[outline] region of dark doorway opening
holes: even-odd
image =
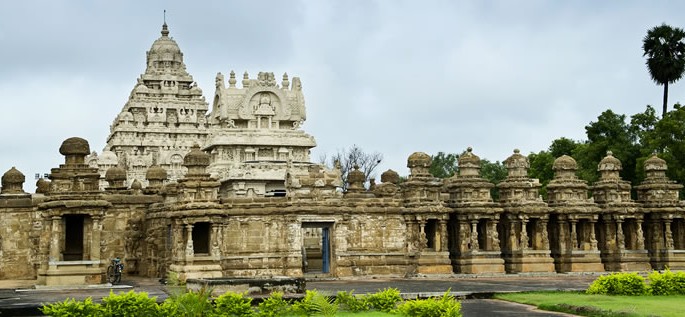
[[[64,215],[65,227],[65,241],[63,256],[63,261],[79,261],[83,260],[84,242],[84,215]]]
[[[209,254],[210,226],[210,222],[199,222],[194,224],[192,233],[193,245],[194,254],[198,255]]]

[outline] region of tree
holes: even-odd
[[[457,172],[458,166],[457,168],[458,155],[453,153],[447,154],[443,152],[438,152],[438,154],[432,156],[432,160],[431,165],[429,171],[432,176],[439,178],[447,178],[453,176]]]
[[[353,145],[351,148],[340,150],[328,159],[325,154],[320,157],[319,162],[330,167],[334,167],[338,163],[340,164],[343,186],[343,190],[346,191],[348,184],[348,173],[353,170],[355,166],[358,166],[360,171],[364,172],[365,178],[365,182],[368,182],[371,178],[375,177],[375,170],[381,162],[384,157],[379,152],[368,153],[363,150],[357,145]]]
[[[667,111],[668,85],[675,82],[680,79],[685,71],[685,31],[679,28],[663,24],[649,30],[643,40],[643,56],[647,56],[646,65],[653,81],[659,85],[664,85],[663,104],[663,108],[662,117],[664,117]]]

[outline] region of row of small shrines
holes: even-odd
[[[546,202],[539,195],[540,183],[527,177],[528,159],[517,151],[504,162],[509,176],[496,186],[480,177],[480,160],[470,149],[458,159],[459,175],[443,180],[430,176],[431,156],[417,152],[408,157],[409,179],[401,184],[397,173],[390,170],[383,173],[379,184],[365,190],[363,173],[355,169],[348,175],[348,190],[341,194],[330,179],[333,173],[313,164],[308,174],[287,176],[287,197],[223,198],[218,195],[221,184],[206,172],[211,157],[195,146],[184,158],[187,175],[176,183],[165,183],[165,169],[153,166],[148,171],[147,188],[140,183],[125,187],[126,171],[115,167],[105,173],[110,188],[100,192],[98,171],[83,162],[90,151],[87,141],[79,138],[69,138],[59,148],[66,162],[51,171],[50,180],[39,180],[37,194],[27,194],[21,189],[26,178],[14,168],[3,175],[0,202],[0,279],[37,279],[38,284],[52,285],[101,283],[110,258],[123,257],[129,274],[162,277],[173,271],[182,278],[203,277],[323,274],[335,277],[383,275],[482,273],[635,271],[665,268],[685,269],[685,212],[677,194],[682,186],[667,179],[665,161],[655,155],[645,161],[646,180],[636,188],[637,201],[631,200],[631,184],[620,179],[621,162],[609,153],[599,164],[600,180],[591,186],[576,177],[576,162],[566,155],[554,160],[554,178],[547,187],[548,195]],[[489,194],[494,185],[499,189],[499,201],[494,202]]]

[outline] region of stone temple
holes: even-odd
[[[244,72],[240,81],[232,70],[227,79],[218,73],[211,108],[186,69],[183,54],[164,24],[161,34],[147,53],[147,64],[119,115],[113,121],[104,151],[92,152],[88,142],[76,136],[63,141],[59,149],[65,163],[51,170],[48,179],[38,179],[36,193],[24,192],[25,175],[12,167],[1,177],[0,202],[0,279],[34,279],[38,285],[101,284],[110,258],[123,257],[128,274],[160,278],[174,272],[181,280],[191,278],[276,276],[323,277],[403,276],[448,274],[640,271],[665,268],[685,269],[685,204],[678,199],[681,186],[666,178],[667,163],[655,155],[645,161],[646,180],[635,188],[620,178],[621,162],[610,153],[597,165],[602,178],[592,186],[576,177],[576,162],[569,156],[558,157],[553,166],[555,177],[547,187],[548,197],[539,197],[540,182],[528,177],[529,160],[517,150],[504,161],[509,176],[499,184],[491,184],[480,176],[480,159],[470,148],[458,159],[459,174],[444,180],[429,175],[431,156],[417,151],[407,158],[408,180],[401,182],[397,171],[382,172],[381,182],[366,190],[362,171],[352,170],[348,177],[347,191],[342,191],[341,171],[310,162],[309,150],[317,144],[301,127],[306,115],[301,79],[283,74],[278,82],[274,73],[260,72],[254,79]],[[497,202],[489,194],[495,185],[501,192]],[[637,191],[637,200],[631,199],[631,190]]]

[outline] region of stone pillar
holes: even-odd
[[[53,216],[51,219],[51,229],[50,238],[49,257],[49,261],[60,261],[60,247],[62,238],[61,233],[61,217],[57,216]]]
[[[636,235],[637,249],[640,250],[644,250],[645,248],[644,240],[644,236],[642,228],[642,222],[644,222],[640,219],[636,219],[636,227],[637,225],[636,231]]]
[[[665,248],[668,250],[673,250],[674,248],[674,242],[672,234],[671,227],[672,220],[669,219],[665,219],[664,222],[665,244]]]
[[[423,251],[427,246],[427,240],[425,230],[426,219],[416,219],[418,220],[419,230],[419,251]]]
[[[516,227],[517,223],[516,219],[511,219],[511,221],[509,224],[509,232],[508,236],[509,246],[510,250],[514,251],[515,250],[519,250],[519,239],[517,239],[516,234]]]
[[[186,245],[185,254],[186,258],[190,258],[194,257],[194,251],[192,235],[193,228],[193,224],[188,224],[186,225],[187,233]]]
[[[100,260],[101,252],[100,243],[101,237],[101,233],[102,229],[100,223],[100,217],[96,216],[92,218],[92,232],[90,244],[90,260],[95,261]]]
[[[472,220],[471,223],[471,249],[474,250],[479,250],[480,248],[478,238],[478,232],[477,228],[478,220]]]
[[[529,239],[526,226],[528,221],[527,217],[522,217],[521,222],[521,231],[520,236],[521,250],[527,250],[529,249],[528,245]]]
[[[436,251],[449,251],[448,248],[448,239],[447,226],[447,222],[444,218],[439,221],[440,229],[439,228],[440,236],[440,244],[439,248],[436,248]]]
[[[212,231],[211,234],[211,246],[210,255],[215,258],[219,258],[221,254],[220,249],[220,233],[219,226],[221,226],[217,223],[212,223],[211,226]]]
[[[591,250],[595,251],[598,250],[598,242],[596,238],[595,227],[596,220],[592,220],[590,221],[586,224],[590,226],[590,238]]]
[[[499,251],[501,250],[499,237],[497,229],[497,222],[495,219],[491,219],[487,224],[490,237],[491,241],[490,240],[491,246],[488,251]]]
[[[616,221],[616,231],[617,247],[619,251],[621,251],[625,250],[625,238],[624,233],[622,227],[623,219],[617,218]]]
[[[461,252],[465,252],[472,248],[472,246],[470,247],[471,238],[469,222],[459,220],[459,223],[460,249]]]
[[[541,246],[543,250],[548,250],[550,249],[548,232],[547,227],[547,221],[543,219],[540,219],[540,231],[542,242],[542,246]]]
[[[559,250],[561,254],[563,254],[567,252],[567,247],[569,242],[569,238],[567,234],[568,230],[568,228],[567,221],[563,220],[558,220],[559,226],[559,235],[558,239],[559,243]]]
[[[577,220],[570,220],[571,226],[571,235],[570,239],[572,247],[571,245],[571,248],[573,250],[577,250],[578,248],[577,232],[576,229]]]

